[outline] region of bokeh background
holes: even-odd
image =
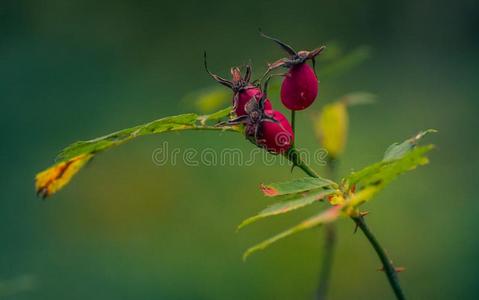
[[[218,167],[155,166],[151,159],[152,151],[166,141],[173,147],[221,148],[238,147],[246,151],[254,147],[237,135],[211,132],[186,132],[143,138],[98,156],[69,186],[45,203],[34,196],[33,174],[51,164],[57,152],[72,141],[91,138],[167,115],[199,110],[185,95],[216,85],[203,71],[202,52],[208,49],[210,68],[225,76],[230,66],[252,61],[259,75],[266,63],[283,55],[275,45],[257,36],[258,26],[302,49],[327,44],[331,53],[318,60],[322,94],[311,111],[351,91],[367,91],[378,95],[376,104],[351,108],[349,141],[338,171],[340,176],[379,159],[387,146],[426,128],[437,128],[440,133],[426,137],[438,147],[431,155],[431,164],[400,178],[368,205],[370,225],[397,265],[408,268],[400,277],[409,299],[478,299],[479,254],[477,181],[478,153],[479,7],[477,1],[273,1],[159,1],[1,0],[0,5],[0,80],[1,134],[0,163],[2,167],[0,186],[0,299],[313,299],[318,278],[323,234],[320,228],[286,239],[242,263],[242,250],[314,213],[320,205],[256,224],[236,234],[236,224],[269,204],[258,191],[258,183],[290,179],[288,167],[265,167],[259,162],[251,167]],[[348,220],[341,220],[332,281],[330,299],[393,299],[375,254],[361,233],[353,234],[353,224]],[[300,113],[298,142],[312,150],[319,147],[311,128],[309,112]],[[361,48],[361,64],[348,61],[322,77],[322,66],[347,57]]]

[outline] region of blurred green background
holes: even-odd
[[[203,71],[202,52],[208,50],[210,69],[226,76],[229,66],[252,61],[259,75],[266,63],[283,55],[275,45],[257,36],[258,26],[302,49],[331,44],[331,62],[362,46],[368,46],[370,56],[362,65],[321,78],[321,69],[328,56],[317,59],[322,93],[312,111],[350,91],[370,91],[378,96],[377,104],[352,108],[350,137],[338,174],[343,174],[380,159],[387,146],[428,127],[441,131],[426,138],[438,146],[431,156],[431,164],[402,177],[367,205],[369,224],[396,263],[408,269],[399,276],[409,299],[478,299],[479,264],[479,202],[476,196],[479,141],[477,137],[479,107],[477,86],[479,79],[479,6],[477,1],[274,1],[158,1],[2,0],[0,4],[0,74],[1,134],[0,161],[2,168],[0,185],[0,299],[313,299],[318,277],[323,233],[320,228],[291,237],[242,262],[241,253],[249,246],[312,214],[319,206],[256,224],[236,234],[236,224],[269,204],[258,191],[259,183],[290,179],[288,167],[265,167],[259,162],[252,167],[219,167],[154,166],[150,154],[166,140],[173,147],[221,148],[237,146],[246,151],[254,147],[235,134],[209,132],[185,132],[144,138],[99,156],[66,188],[47,202],[36,199],[33,188],[33,174],[51,164],[57,151],[73,141],[91,138],[163,116],[195,110],[183,96],[215,84]],[[393,299],[384,275],[376,270],[381,264],[361,233],[353,235],[353,223],[342,219],[331,287],[331,299]],[[312,130],[308,111],[300,113],[298,142],[312,150],[319,147]]]

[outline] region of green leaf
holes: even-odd
[[[203,125],[206,121],[217,121],[225,118],[230,116],[232,111],[232,107],[228,107],[223,109],[208,115],[200,116],[198,117],[201,121]]]
[[[294,234],[317,226],[335,221],[341,214],[342,206],[334,206],[310,218],[305,220],[297,225],[270,238],[246,250],[243,256],[243,260],[246,260],[248,256],[249,256],[255,252],[266,248],[272,244],[282,239]]]
[[[280,195],[285,195],[292,198],[287,201],[270,206],[255,216],[246,220],[241,224],[240,228],[263,218],[288,212],[310,204],[317,200],[316,193],[330,193],[327,195],[334,195],[341,199],[336,205],[323,212],[304,221],[299,224],[248,249],[243,256],[243,260],[255,252],[266,248],[277,241],[294,234],[319,225],[335,221],[340,216],[352,216],[357,215],[357,207],[371,199],[389,183],[403,173],[412,170],[417,167],[428,163],[427,153],[435,147],[433,145],[417,146],[418,141],[426,134],[434,131],[426,130],[400,144],[395,144],[386,151],[386,159],[366,167],[359,171],[354,172],[342,180],[341,190],[330,189],[336,184],[325,185],[322,191],[312,189],[306,194],[297,191],[310,189],[314,184],[309,185],[304,182],[300,184],[283,183],[268,185],[265,193],[273,196]],[[325,181],[330,182],[326,179],[320,179]]]
[[[261,219],[268,217],[287,213],[293,210],[301,208],[314,203],[325,198],[327,196],[338,192],[338,190],[328,189],[323,190],[314,190],[305,195],[301,193],[302,194],[295,194],[293,200],[286,201],[277,203],[270,206],[260,212],[256,215],[245,220],[238,226],[238,230]]]
[[[357,186],[357,193],[349,200],[347,205],[354,208],[362,204],[371,199],[374,195],[380,191],[388,184],[402,174],[406,172],[414,169],[418,166],[427,164],[429,161],[425,155],[435,147],[433,145],[417,146],[418,141],[425,135],[430,132],[435,132],[432,130],[427,130],[419,133],[411,139],[399,144],[394,144],[389,147],[382,161],[375,163],[349,175],[346,179],[350,187]],[[362,192],[360,195],[356,195]]]
[[[58,161],[65,161],[82,154],[95,154],[126,142],[134,138],[142,136],[172,131],[199,129],[224,130],[230,130],[237,131],[238,127],[216,127],[211,125],[207,125],[205,121],[217,120],[227,116],[231,109],[227,108],[211,115],[202,116],[192,113],[162,118],[145,124],[122,130],[109,134],[105,136],[90,140],[77,142],[67,147],[61,151],[57,158]]]
[[[429,129],[427,130],[419,132],[416,136],[415,136],[399,144],[395,143],[390,146],[389,146],[384,155],[383,161],[390,161],[402,158],[402,157],[414,148],[417,144],[419,140],[429,133],[433,133],[437,132],[437,131],[433,129]]]
[[[55,185],[56,189],[50,189],[52,192],[45,195],[48,196],[57,191],[67,184],[73,175],[75,175],[84,164],[80,164],[76,163],[81,158],[87,157],[89,162],[94,155],[127,142],[137,137],[174,131],[191,130],[205,130],[228,131],[240,132],[240,127],[236,126],[215,126],[215,122],[227,117],[231,111],[231,107],[219,111],[210,115],[199,115],[192,113],[162,118],[151,122],[115,132],[102,137],[86,141],[79,141],[67,147],[61,151],[57,158],[57,164],[46,170],[51,170],[48,174],[51,178],[57,178],[62,181],[62,185]],[[74,172],[70,172],[67,180],[62,176],[64,172],[60,172],[56,175],[57,170],[63,168],[62,162],[68,167],[72,165],[73,161],[77,167]],[[36,182],[37,190],[44,190],[47,187],[41,186]],[[44,175],[36,178],[47,178]],[[41,171],[39,174],[47,174]],[[55,182],[49,182],[50,185]]]
[[[309,191],[315,189],[323,188],[328,187],[337,188],[337,184],[330,180],[323,178],[319,178],[306,177],[302,178],[296,179],[289,181],[277,183],[265,184],[261,184],[261,189],[265,196],[273,197],[278,196],[297,193]]]

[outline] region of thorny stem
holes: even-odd
[[[299,153],[294,146],[284,155],[293,163],[293,165],[300,168],[301,169],[308,175],[315,178],[319,178],[319,176],[314,170],[304,163],[304,162],[301,158]]]
[[[372,233],[362,217],[358,216],[359,217],[351,217],[352,219],[358,226],[367,238],[370,243],[376,252],[382,263],[384,271],[396,297],[399,300],[404,300],[405,297],[400,285],[396,270],[393,265],[391,261],[382,247],[378,241]],[[297,150],[293,147],[287,152],[286,156],[293,164],[301,169],[308,175],[312,177],[318,178],[319,176],[316,172],[303,162]]]
[[[404,294],[399,283],[397,272],[388,256],[385,251],[381,246],[375,236],[374,236],[365,222],[362,216],[352,217],[353,221],[357,224],[369,241],[375,250],[379,257],[383,265],[384,272],[386,273],[389,282],[398,300],[404,300],[405,298]]]

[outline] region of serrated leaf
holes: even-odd
[[[200,116],[200,120],[203,120],[203,123],[207,121],[216,121],[221,120],[225,118],[230,116],[232,111],[232,107],[228,107],[223,109],[208,115]]]
[[[263,250],[272,244],[282,239],[299,232],[321,225],[335,221],[341,214],[342,206],[334,206],[310,218],[305,220],[297,225],[270,238],[246,250],[243,256],[243,260],[246,260],[248,256],[260,250]]]
[[[358,171],[352,172],[346,179],[350,185],[362,184],[370,178],[381,176],[377,174],[380,173],[384,170],[393,169],[394,167],[403,166],[414,164],[423,164],[427,163],[427,159],[424,155],[433,148],[433,145],[429,145],[420,147],[416,147],[416,146],[420,139],[428,133],[435,132],[435,130],[430,129],[428,130],[422,131],[413,137],[401,143],[396,143],[389,146],[385,153],[383,160],[368,166]],[[401,162],[398,160],[404,160]]]
[[[324,190],[314,190],[306,194],[300,193],[295,195],[296,197],[291,200],[277,203],[270,206],[260,212],[256,215],[245,220],[238,226],[238,230],[261,219],[268,217],[287,213],[294,210],[301,208],[323,199],[328,196],[338,192],[337,190],[329,189]]]
[[[354,208],[371,199],[377,193],[383,189],[384,187],[403,173],[415,169],[417,166],[426,165],[429,161],[425,154],[433,149],[434,145],[416,146],[419,139],[429,132],[433,132],[430,130],[422,132],[400,144],[394,144],[387,149],[385,158],[381,161],[366,167],[359,171],[351,173],[346,179],[347,183],[351,186],[357,187],[357,191],[351,198],[348,205]]]
[[[293,227],[254,246],[248,249],[243,256],[243,260],[255,252],[266,248],[277,241],[294,234],[319,225],[335,221],[341,215],[348,216],[357,216],[358,212],[358,206],[370,200],[389,183],[403,173],[414,169],[418,166],[423,165],[428,163],[428,159],[425,154],[435,147],[431,145],[400,148],[406,150],[395,152],[394,159],[389,159],[381,161],[366,167],[360,171],[354,172],[342,180],[341,190],[334,194],[338,199],[329,202],[335,206],[313,217],[308,219]],[[244,226],[264,217],[277,214],[283,213],[282,209],[289,211],[310,204],[311,199],[307,199],[306,194],[303,198],[295,199],[290,202],[276,204],[259,213],[258,215],[244,221],[240,226]],[[419,139],[423,137],[426,133],[432,131],[425,131],[406,141],[407,143],[416,145]],[[301,196],[301,193],[294,196]]]
[[[227,108],[210,115],[199,115],[192,113],[162,118],[151,122],[115,132],[92,140],[76,142],[62,150],[57,157],[58,164],[40,173],[36,177],[36,187],[45,185],[43,178],[47,178],[45,174],[49,174],[54,177],[55,170],[64,164],[69,165],[72,161],[74,164],[68,169],[72,169],[75,165],[75,172],[68,172],[64,175],[69,175],[68,180],[61,180],[67,176],[59,177],[60,180],[49,189],[45,196],[49,196],[56,192],[66,185],[75,174],[85,165],[77,163],[78,158],[88,158],[89,161],[94,155],[127,142],[137,137],[174,131],[191,130],[206,130],[229,131],[240,132],[239,126],[215,126],[213,122],[224,118],[228,115],[231,108]]]
[[[378,164],[374,164],[371,169],[359,176],[354,176],[350,179],[352,184],[367,185],[381,185],[384,183],[388,183],[399,175],[405,172],[413,169],[420,165],[424,165],[428,163],[428,158],[424,155],[435,147],[432,144],[415,148],[401,158],[393,161],[384,161]]]
[[[419,140],[429,133],[434,133],[438,131],[431,129],[420,132],[415,136],[401,143],[395,143],[389,146],[384,155],[383,161],[390,161],[401,158],[407,153],[413,149],[417,144]]]
[[[265,196],[272,197],[303,192],[326,187],[337,187],[336,183],[330,180],[321,177],[315,178],[309,177],[306,177],[283,182],[267,184],[262,184],[261,189]]]

